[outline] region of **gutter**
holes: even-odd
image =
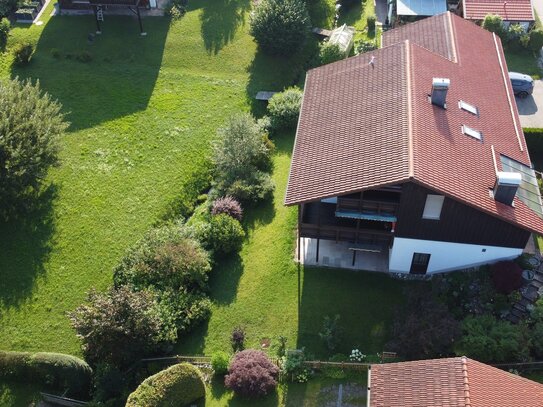
[[[368,371],[367,388],[367,407],[370,407],[371,401],[370,402],[371,396],[371,365],[369,365],[368,367]]]

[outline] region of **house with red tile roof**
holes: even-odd
[[[523,134],[500,40],[493,34],[451,13],[445,13],[383,33],[381,49],[310,70],[307,75],[285,200],[285,205],[298,205],[298,257],[302,263],[405,273],[433,273],[465,268],[515,257],[521,254],[532,233],[543,234],[543,212],[539,190]]]
[[[533,7],[532,0],[461,0],[457,9],[462,11],[464,18],[470,20],[478,22],[482,22],[486,16],[490,14],[495,15],[499,15],[503,20],[506,26],[510,24],[520,24],[527,30],[535,21],[535,17]]]
[[[459,407],[543,407],[543,385],[465,357],[450,358],[372,365],[368,374],[368,386],[367,407],[432,407],[436,406]]]

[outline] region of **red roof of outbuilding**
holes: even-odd
[[[465,357],[452,358],[393,363],[371,366],[368,384],[370,390],[368,396],[369,400],[368,407],[428,407],[432,406],[463,407],[543,407],[543,385]]]
[[[531,0],[506,0],[502,1],[490,0],[463,0],[464,8],[464,18],[474,20],[484,20],[485,16],[489,14],[500,15],[504,21],[517,22],[531,22],[535,20],[532,3]]]
[[[495,35],[449,12],[383,33],[382,49],[321,67],[308,72],[285,202],[290,205],[406,181],[412,181],[531,231],[543,234],[543,220],[516,197],[513,207],[495,201],[489,192],[496,180],[496,169],[501,172],[500,153],[527,165],[531,165],[514,98],[500,41]],[[446,110],[431,104],[428,97],[434,77],[450,79]],[[462,133],[463,124],[482,132],[482,142]],[[478,108],[478,115],[473,114],[459,108],[460,99]]]

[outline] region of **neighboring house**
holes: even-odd
[[[543,385],[465,357],[451,358],[372,365],[368,373],[368,388],[367,407],[425,407],[436,406],[459,407],[543,407]]]
[[[543,234],[541,198],[523,134],[500,40],[493,34],[451,13],[445,13],[383,33],[381,49],[311,70],[307,75],[286,195],[285,204],[299,206],[298,256],[303,263],[383,271],[425,273],[448,271],[516,257],[521,254],[532,232]]]
[[[480,22],[484,20],[485,16],[489,14],[498,15],[502,18],[506,26],[516,23],[522,25],[526,31],[535,21],[535,19],[532,2],[531,0],[460,0],[458,10],[461,10],[465,19]]]

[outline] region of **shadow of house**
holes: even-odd
[[[103,25],[103,34],[95,37],[91,43],[87,37],[96,30],[94,16],[58,16],[51,18],[44,28],[39,40],[31,64],[25,67],[13,67],[12,75],[35,80],[39,79],[43,90],[61,102],[71,124],[71,130],[80,130],[141,111],[146,109],[154,88],[163,58],[164,46],[169,27],[169,19],[160,17],[146,18],[144,22],[148,35],[144,37],[140,36],[137,19],[126,16],[106,16]],[[91,60],[85,62],[80,62],[86,58]]]
[[[336,353],[349,354],[352,349],[357,348],[366,354],[373,354],[383,351],[383,347],[389,341],[390,330],[396,306],[405,300],[402,287],[412,282],[405,282],[393,279],[386,274],[313,267],[302,267],[302,276],[301,295],[298,324],[298,336],[297,349],[304,347],[318,358],[327,358]],[[322,331],[324,316],[340,315],[339,326],[341,330],[339,347],[332,351],[326,349],[318,333]]]
[[[0,304],[4,307],[16,307],[31,295],[36,279],[45,273],[44,264],[47,260],[53,244],[51,240],[55,227],[53,204],[58,191],[54,185],[50,185],[36,200],[34,207],[30,212],[23,215],[19,218],[0,225],[0,253],[5,254],[0,257]]]
[[[202,8],[202,12],[200,16],[201,22],[201,32],[207,52],[216,54],[233,39],[239,26],[245,24],[245,20],[246,14],[250,7],[250,0],[218,0],[207,2]]]

